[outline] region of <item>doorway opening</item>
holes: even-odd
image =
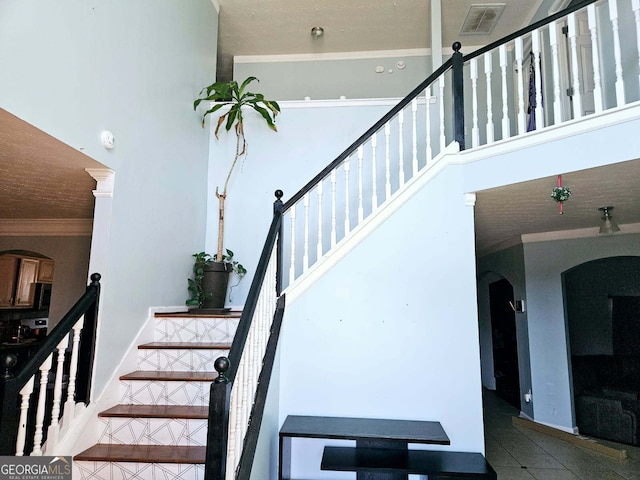
[[[520,386],[518,356],[517,337],[515,320],[516,318],[514,306],[514,292],[512,286],[506,278],[489,284],[490,311],[492,334],[494,370],[496,385],[496,394],[519,410],[521,406],[520,399]]]

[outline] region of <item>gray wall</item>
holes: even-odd
[[[111,206],[110,230],[100,230],[101,238],[92,238],[101,245],[103,283],[94,394],[101,391],[146,318],[151,305],[183,305],[187,295],[186,282],[191,266],[191,254],[202,249],[204,244],[207,196],[208,130],[200,128],[200,119],[191,106],[200,89],[215,79],[217,39],[217,13],[211,0],[180,1],[176,0],[113,0],[109,2],[66,0],[53,3],[42,0],[4,1],[0,2],[0,107],[86,154],[115,171],[115,186]],[[100,144],[100,133],[105,129],[113,131],[116,147],[106,151]]]

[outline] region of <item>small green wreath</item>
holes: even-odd
[[[552,191],[551,196],[556,202],[562,202],[567,201],[572,193],[570,189],[565,186],[561,186],[563,187],[554,187]]]

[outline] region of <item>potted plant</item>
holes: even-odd
[[[202,89],[200,96],[194,102],[194,111],[203,102],[212,102],[212,106],[202,114],[202,126],[205,126],[206,116],[221,111],[222,114],[218,117],[214,133],[217,140],[222,124],[227,132],[233,130],[236,136],[235,155],[227,174],[222,190],[216,187],[216,196],[219,203],[217,251],[215,255],[209,255],[203,252],[194,255],[196,261],[194,267],[194,272],[197,277],[202,266],[203,276],[213,270],[226,277],[227,280],[219,282],[220,288],[225,284],[221,295],[222,305],[206,308],[219,308],[224,307],[224,303],[229,272],[234,271],[242,277],[246,271],[242,266],[233,260],[233,253],[229,250],[224,248],[224,213],[228,184],[238,160],[247,154],[247,145],[244,129],[244,111],[251,109],[259,114],[270,129],[277,131],[275,120],[280,108],[276,101],[264,99],[264,94],[247,92],[247,86],[258,79],[250,76],[239,85],[237,81],[221,82],[216,82]],[[220,294],[214,294],[208,299],[209,283],[203,278],[200,286],[206,290],[197,293],[198,300],[203,293],[206,301],[198,305],[213,304],[213,298],[220,299]],[[195,302],[193,295],[196,290],[192,291],[191,280],[188,286],[192,296],[189,301]],[[196,283],[193,288],[197,289],[198,280],[194,279]]]
[[[244,266],[234,259],[234,253],[227,249],[220,262],[215,261],[215,257],[205,252],[193,253],[194,262],[193,269],[194,278],[188,280],[188,290],[191,297],[185,302],[191,309],[224,311],[224,307],[229,275],[230,272],[234,272],[241,279],[247,272]]]

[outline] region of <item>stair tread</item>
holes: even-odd
[[[183,446],[112,444],[96,444],[84,451],[74,457],[74,461],[130,462],[161,463],[198,464],[205,464],[206,446]]]
[[[206,371],[202,372],[198,371],[167,371],[139,370],[121,376],[119,380],[152,380],[183,381],[212,381],[218,377],[218,373],[214,371]]]
[[[226,350],[230,349],[231,343],[207,342],[151,342],[149,343],[138,345],[138,349],[211,349]]]
[[[138,418],[171,418],[194,419],[208,419],[208,406],[165,405],[147,405],[121,404],[110,408],[100,413],[99,417],[115,417]]]

